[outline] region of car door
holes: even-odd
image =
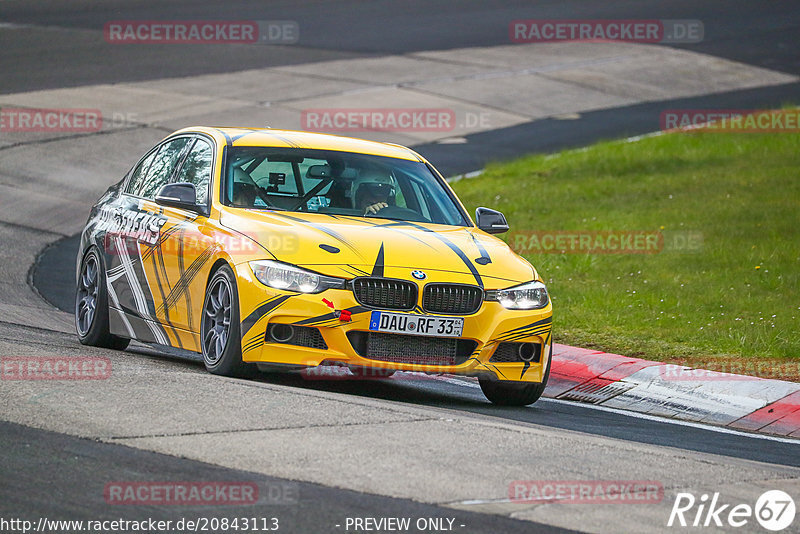
[[[190,210],[156,204],[152,198],[145,198],[145,207],[165,218],[158,244],[143,255],[143,264],[155,302],[154,311],[155,317],[165,328],[174,346],[198,351],[196,334],[199,330],[200,317],[207,273],[216,248],[213,236],[205,234],[205,223],[210,203],[209,195],[215,151],[213,141],[203,136],[197,136],[191,140],[185,154],[171,179],[172,183],[192,183],[195,187],[198,209]]]
[[[163,213],[163,209],[154,202],[155,195],[162,186],[170,182],[194,139],[194,136],[181,136],[165,140],[142,159],[132,173],[114,207],[115,223],[104,239],[111,326],[113,332],[144,341],[168,345],[177,345],[175,337],[168,334],[159,316],[158,309],[160,301],[153,288],[158,286],[158,280],[151,280],[146,266],[155,252],[161,247],[169,218]]]

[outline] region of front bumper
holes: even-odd
[[[332,289],[316,294],[301,294],[273,289],[265,286],[255,279],[248,265],[244,263],[236,266],[239,295],[243,361],[253,363],[274,364],[296,368],[305,368],[334,363],[358,367],[432,373],[445,373],[472,376],[489,375],[501,380],[540,382],[551,354],[552,341],[551,328],[552,309],[550,304],[540,310],[523,311],[507,309],[497,302],[484,302],[477,313],[464,316],[464,326],[461,338],[445,338],[465,340],[459,346],[462,353],[467,346],[468,353],[456,359],[455,364],[443,365],[438,360],[429,365],[418,359],[408,364],[408,348],[392,340],[398,348],[396,359],[383,353],[379,359],[365,351],[359,340],[369,332],[369,322],[372,309],[361,306],[349,290]],[[297,332],[302,326],[307,346],[271,340],[267,333],[275,325],[292,325]],[[504,343],[529,343],[538,345],[536,356],[529,361],[509,361],[509,345],[499,346]],[[427,282],[446,281],[475,284],[467,275],[447,273],[446,280],[436,280],[446,275],[434,273]],[[332,309],[324,300],[334,305]],[[309,329],[317,329],[319,335]]]

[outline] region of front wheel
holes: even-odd
[[[76,290],[75,313],[76,330],[81,343],[85,345],[121,350],[125,349],[131,341],[126,338],[116,336],[110,333],[109,322],[108,292],[106,284],[105,271],[99,251],[93,247],[85,254],[81,264],[80,273]]]
[[[254,366],[244,363],[242,359],[238,296],[234,272],[225,264],[215,272],[208,286],[204,303],[201,324],[202,355],[206,369],[213,374],[236,377],[248,376],[253,372]]]
[[[479,377],[479,384],[486,398],[494,404],[504,406],[525,406],[533,404],[539,399],[544,392],[549,377],[550,369],[550,364],[552,360],[552,349],[547,364],[541,383],[532,383],[508,381],[502,381],[493,377],[489,378]]]

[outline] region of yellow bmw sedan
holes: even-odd
[[[389,374],[398,371],[476,376],[488,400],[501,405],[530,405],[542,395],[550,371],[552,306],[538,271],[494,235],[509,230],[502,213],[479,207],[473,220],[440,174],[420,154],[401,146],[322,134],[269,129],[192,127],[175,132],[145,154],[121,181],[109,188],[92,209],[82,235],[77,264],[76,330],[83,344],[123,349],[131,339],[201,352],[207,370],[218,375],[243,376],[254,370],[307,370],[332,365]]]

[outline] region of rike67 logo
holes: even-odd
[[[720,501],[720,495],[717,491],[711,496],[703,493],[698,500],[693,494],[682,492],[677,494],[667,523],[668,527],[676,526],[685,527],[732,527],[737,528],[750,524],[752,529],[752,518],[756,520],[761,527],[770,531],[781,531],[791,526],[794,520],[796,511],[795,503],[791,496],[780,490],[769,490],[760,495],[754,506],[744,503],[734,505]]]

